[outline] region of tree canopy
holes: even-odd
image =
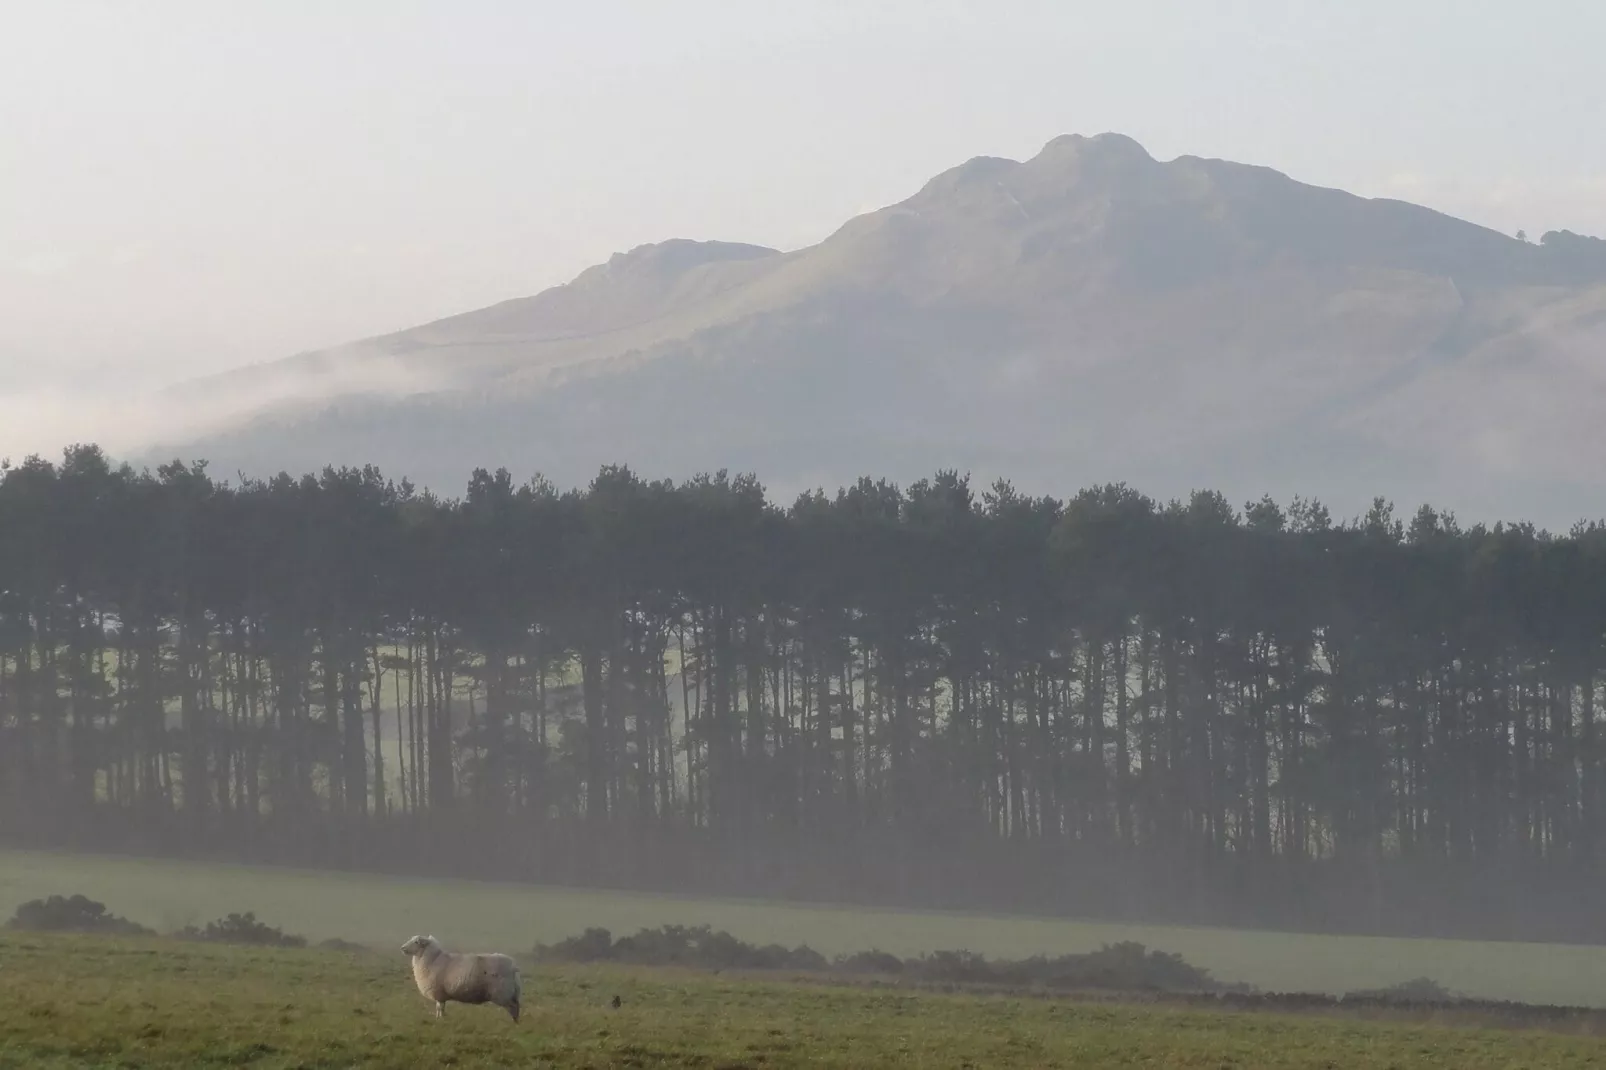
[[[54,464],[32,457],[0,477],[0,832],[9,842],[104,846],[415,872],[1185,920],[1593,940],[1606,931],[1584,898],[1604,848],[1599,704],[1606,619],[1606,528],[1586,523],[1559,537],[1522,524],[1466,527],[1427,505],[1405,520],[1385,501],[1345,523],[1316,501],[1231,503],[1212,491],[1162,504],[1124,485],[1089,488],[1062,502],[942,472],[904,488],[870,478],[776,508],[755,478],[718,473],[671,484],[609,466],[581,491],[479,469],[460,498],[445,501],[367,468],[221,484],[198,462],[138,473],[80,445]]]

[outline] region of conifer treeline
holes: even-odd
[[[476,471],[463,498],[443,502],[365,468],[229,486],[178,462],[149,474],[111,467],[97,447],[74,447],[58,465],[31,458],[0,479],[0,831],[13,842],[78,843],[484,875],[1176,917],[1596,939],[1602,928],[1584,904],[1603,844],[1602,640],[1606,633],[1606,529],[1592,524],[1555,537],[1526,526],[1461,527],[1426,506],[1404,523],[1381,501],[1361,520],[1336,524],[1318,502],[1231,504],[1214,492],[1163,505],[1116,485],[1057,502],[943,473],[903,489],[873,479],[776,509],[753,478],[717,476],[660,484],[608,467],[582,492]]]

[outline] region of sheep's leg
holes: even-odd
[[[438,1018],[442,1018],[444,1014],[445,1001],[437,1001],[435,1015]]]
[[[519,1001],[515,1000],[508,1005],[507,1009],[512,1019],[516,1023],[519,1021],[520,1013],[520,1005]]]

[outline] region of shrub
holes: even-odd
[[[535,957],[575,962],[613,961],[638,965],[675,966],[706,969],[799,970],[826,970],[830,964],[821,954],[805,946],[789,949],[777,944],[755,947],[723,931],[714,931],[708,926],[665,925],[655,929],[642,928],[636,934],[614,940],[607,929],[590,928],[580,935],[552,945],[536,945]]]
[[[1449,1003],[1458,1001],[1460,997],[1435,980],[1423,976],[1378,989],[1362,990],[1346,993],[1343,999],[1403,1003]]]
[[[991,960],[967,950],[944,950],[902,961],[883,953],[866,953],[838,962],[844,969],[906,976],[918,981],[939,984],[985,984],[1018,987],[1045,987],[1065,990],[1087,988],[1125,991],[1221,991],[1225,987],[1210,977],[1208,971],[1186,963],[1179,955],[1150,951],[1138,943],[1123,942],[1091,952],[1052,957],[1036,956],[1021,960]]]
[[[174,934],[177,938],[196,941],[261,946],[286,947],[305,947],[307,942],[303,936],[285,933],[282,929],[259,922],[251,911],[244,914],[232,913],[222,919],[207,923],[204,929],[188,926]]]
[[[580,936],[566,938],[553,945],[537,944],[534,953],[536,957],[572,962],[591,962],[604,961],[612,957],[613,941],[610,931],[604,928],[587,928]]]
[[[767,956],[781,960],[781,964],[777,968],[795,971],[823,972],[829,970],[830,962],[821,954],[804,944],[789,950],[780,945],[770,945],[760,951]]]
[[[877,949],[837,958],[834,963],[806,946],[789,949],[777,944],[756,946],[706,926],[691,927],[668,925],[614,940],[607,929],[593,928],[553,945],[536,945],[535,957],[575,962],[611,961],[639,965],[719,969],[837,971],[848,973],[898,976],[920,983],[1045,987],[1061,989],[1092,988],[1128,991],[1221,992],[1242,991],[1244,986],[1225,985],[1213,979],[1207,970],[1186,963],[1179,955],[1150,950],[1135,942],[1116,943],[1090,953],[993,961],[966,950],[941,950],[907,961]]]
[[[926,981],[955,984],[978,983],[1000,980],[1003,964],[997,967],[990,965],[984,957],[966,950],[938,950],[909,963],[909,972]]]
[[[888,975],[898,975],[904,972],[905,965],[904,960],[892,954],[875,949],[846,956],[839,956],[834,963],[835,968],[844,972],[854,973]]]
[[[1128,941],[1102,947],[1097,951],[1081,955],[1069,955],[1043,961],[1040,982],[1052,987],[1086,987],[1123,990],[1210,991],[1218,987],[1207,971],[1186,963],[1180,955],[1148,950],[1141,944]]]
[[[110,935],[155,935],[152,930],[122,917],[107,913],[106,905],[76,894],[69,897],[53,895],[46,899],[37,899],[22,904],[7,924],[8,928],[21,930],[86,932]]]
[[[365,952],[369,950],[366,946],[339,938],[330,938],[319,942],[317,947],[323,950],[353,953]]]

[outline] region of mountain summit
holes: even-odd
[[[1237,497],[1316,495],[1348,514],[1382,493],[1409,507],[1426,500],[1470,516],[1530,516],[1556,525],[1595,511],[1606,405],[1606,243],[1560,231],[1533,245],[1419,206],[1307,185],[1267,168],[1188,156],[1160,162],[1129,137],[1058,136],[1025,162],[980,156],[936,176],[904,201],[850,220],[820,244],[788,253],[748,244],[675,240],[636,248],[549,290],[411,329],[186,385],[184,394],[200,407],[214,390],[263,402],[205,437],[162,444],[146,458],[208,457],[215,472],[259,475],[369,462],[454,494],[477,465],[583,484],[602,463],[628,463],[646,475],[684,477],[711,469],[753,470],[780,494],[875,473],[906,481],[948,466],[1050,493],[1121,479],[1163,496],[1207,485]]]

